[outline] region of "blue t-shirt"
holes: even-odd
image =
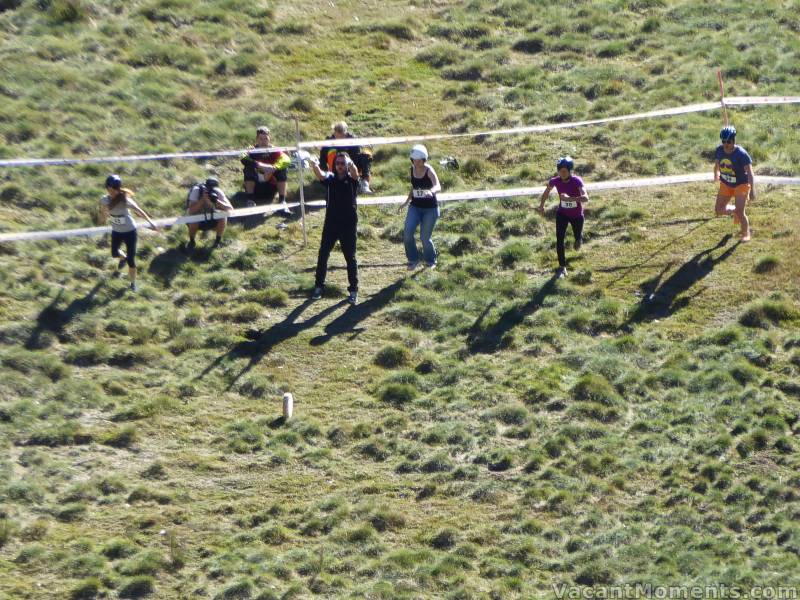
[[[752,160],[748,153],[740,146],[735,145],[732,153],[726,155],[721,144],[717,147],[715,157],[719,161],[720,169],[720,181],[730,187],[735,187],[741,184],[748,184],[748,179],[745,170],[745,166],[752,164]]]

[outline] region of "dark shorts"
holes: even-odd
[[[245,181],[253,181],[258,182],[258,175],[255,166],[250,165],[246,165],[243,170],[244,178]],[[274,177],[277,182],[287,181],[288,175],[288,169],[281,169],[274,172]]]
[[[120,247],[124,242],[126,249],[126,261],[129,267],[136,268],[135,258],[137,242],[137,231],[135,229],[129,232],[123,232],[112,231],[111,236],[111,253],[112,257],[117,258],[120,256],[119,251]]]
[[[215,230],[220,219],[211,219],[209,220],[205,220],[198,223],[199,229],[201,231],[206,231]]]

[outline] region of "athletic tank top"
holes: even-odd
[[[430,176],[428,167],[426,166],[424,174],[421,178],[414,177],[414,170],[412,165],[411,172],[412,196],[411,205],[420,208],[436,208],[437,204],[437,199],[435,194],[431,197],[424,197],[421,193],[425,190],[430,190],[433,186],[433,182]]]

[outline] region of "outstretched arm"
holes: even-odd
[[[148,214],[132,199],[128,197],[127,201],[128,205],[138,214],[142,217],[145,218],[150,225],[153,229],[157,229],[156,225]]]

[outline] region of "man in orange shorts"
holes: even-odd
[[[748,217],[745,212],[747,200],[755,200],[754,176],[752,169],[752,159],[745,149],[735,143],[736,129],[732,126],[726,126],[720,132],[721,143],[716,149],[716,157],[714,169],[714,180],[719,181],[720,185],[716,200],[715,211],[717,216],[732,215],[735,223],[740,225],[741,231],[741,241],[746,242],[751,240],[751,234]],[[735,199],[735,205],[728,204],[731,198]]]

